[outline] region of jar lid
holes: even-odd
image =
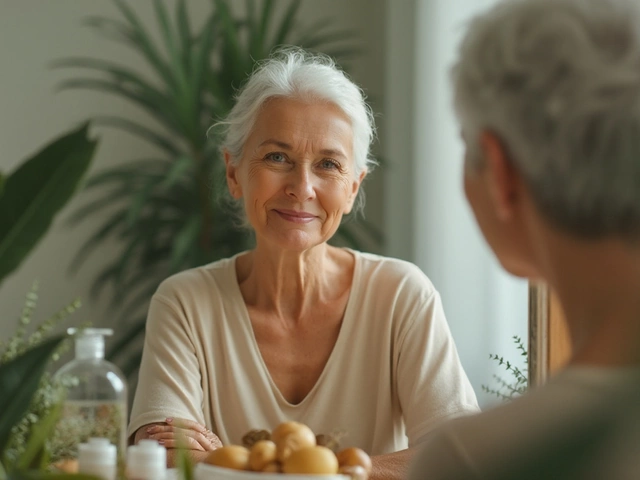
[[[129,446],[127,450],[127,465],[138,465],[161,466],[166,469],[166,449],[157,442],[159,441],[148,439],[140,440],[138,444]]]
[[[106,438],[89,438],[88,442],[79,444],[79,450],[78,461],[79,465],[86,464],[116,465],[117,461],[116,446],[110,443],[110,441]]]

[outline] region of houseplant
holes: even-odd
[[[510,401],[525,393],[528,387],[527,365],[528,353],[521,338],[515,334],[512,339],[521,357],[524,357],[525,364],[522,370],[514,363],[497,354],[490,354],[489,358],[503,368],[511,378],[506,379],[499,375],[493,373],[494,385],[481,385],[483,391],[498,398],[503,401]]]
[[[48,230],[55,216],[73,195],[90,164],[97,142],[88,138],[88,125],[83,125],[73,131],[65,134],[19,165],[17,169],[8,176],[1,175],[0,206],[0,283],[11,273],[15,271]],[[20,455],[12,456],[7,455],[16,434],[24,434],[16,428],[28,413],[33,415],[34,407],[32,400],[42,386],[41,382],[47,364],[63,340],[63,336],[44,337],[52,324],[46,322],[30,336],[28,341],[21,341],[24,332],[17,331],[17,340],[0,345],[0,469],[0,480],[42,478],[38,470],[42,470],[47,463],[47,453],[44,447],[45,441],[55,422],[57,409],[54,401],[38,411],[38,421],[31,423],[22,448],[16,448]],[[24,311],[21,320],[30,318],[30,311]],[[68,478],[64,475],[53,475],[47,478]],[[68,313],[77,306],[74,302],[68,309]],[[59,318],[55,315],[50,321],[54,322]],[[33,307],[27,301],[27,309]]]
[[[113,0],[121,15],[121,19],[90,17],[86,23],[100,34],[121,42],[134,51],[152,68],[154,78],[146,78],[135,69],[92,58],[69,58],[56,63],[58,67],[81,69],[84,73],[63,83],[61,88],[82,88],[105,92],[128,100],[152,117],[155,128],[121,117],[101,117],[94,119],[97,123],[122,129],[152,144],[157,152],[156,157],[131,161],[124,166],[107,169],[89,180],[86,188],[100,191],[103,196],[81,208],[74,216],[74,223],[100,213],[106,220],[79,252],[73,267],[79,267],[86,257],[110,238],[122,243],[122,252],[94,279],[93,292],[97,294],[109,286],[113,294],[114,317],[120,319],[123,333],[115,342],[108,355],[128,375],[135,373],[141,357],[141,345],[148,302],[160,281],[175,272],[226,257],[250,247],[253,239],[246,231],[236,228],[235,214],[220,201],[225,191],[223,163],[219,157],[219,139],[214,132],[206,134],[213,121],[224,117],[232,106],[233,94],[260,60],[266,58],[276,45],[295,44],[311,50],[322,49],[325,53],[343,59],[356,50],[343,43],[351,38],[351,32],[334,30],[330,19],[322,19],[299,33],[295,29],[300,0],[288,1],[282,15],[278,17],[273,0],[258,2],[246,0],[244,16],[233,16],[230,0],[213,0],[211,13],[201,28],[195,30],[190,23],[185,0],[177,0],[175,14],[169,13],[163,0],[154,0],[156,19],[161,35],[161,44],[154,43],[147,27],[124,0]],[[338,230],[337,239],[358,248],[358,234],[354,224],[345,224]],[[371,236],[377,233],[365,222],[359,223]]]

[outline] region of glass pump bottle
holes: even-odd
[[[61,415],[51,442],[51,448],[54,458],[78,458],[78,445],[88,442],[91,437],[106,438],[117,447],[118,457],[121,463],[126,452],[127,396],[126,381],[121,371],[114,365],[104,359],[104,337],[113,333],[112,329],[98,329],[94,328],[78,329],[71,328],[66,331],[75,337],[75,358],[60,368],[53,378],[63,386],[64,394]]]

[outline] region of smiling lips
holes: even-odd
[[[275,212],[282,218],[286,220],[294,223],[298,223],[302,224],[309,223],[315,219],[317,216],[310,213],[299,211],[290,210],[282,209],[276,209]]]

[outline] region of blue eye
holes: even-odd
[[[281,163],[285,161],[286,161],[286,157],[281,153],[275,152],[267,155],[266,158],[276,163]]]
[[[339,168],[339,166],[335,161],[328,159],[326,159],[321,162],[322,169],[335,169]]]

